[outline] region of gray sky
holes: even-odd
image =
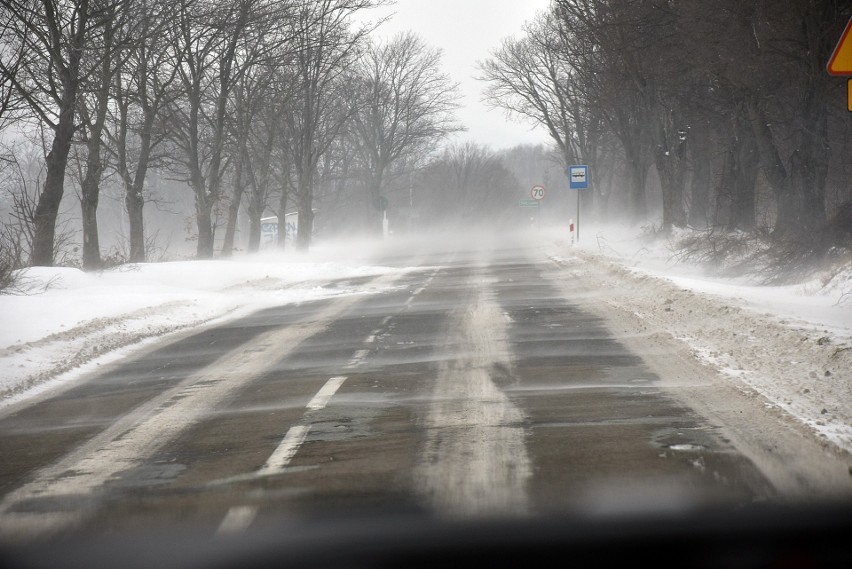
[[[456,136],[453,141],[471,140],[496,150],[524,143],[548,143],[549,139],[541,126],[532,131],[529,123],[509,121],[502,110],[488,108],[481,102],[483,83],[473,79],[478,74],[476,63],[487,58],[490,51],[499,46],[501,40],[508,36],[521,37],[522,25],[548,6],[550,0],[397,0],[394,5],[368,11],[366,17],[371,20],[390,15],[391,19],[378,28],[374,35],[385,39],[403,31],[414,31],[429,44],[443,50],[442,68],[459,86],[463,96],[457,118],[469,129]]]

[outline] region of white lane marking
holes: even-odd
[[[362,364],[364,360],[369,354],[370,350],[366,349],[362,349],[355,352],[353,356],[346,365],[346,368],[349,369],[354,368]]]
[[[351,359],[346,363],[345,369],[351,369],[360,366],[364,361],[370,352],[370,349],[362,349],[356,351]],[[377,340],[379,336],[384,330],[385,325],[389,322],[392,316],[386,316],[381,325],[370,333],[364,340],[364,344],[374,344]]]
[[[224,519],[222,521],[217,531],[218,535],[242,533],[247,530],[255,518],[258,510],[257,506],[235,506],[230,508]]]
[[[266,462],[257,472],[232,478],[222,482],[254,479],[281,473],[296,454],[303,443],[310,429],[310,424],[303,418],[301,423],[290,428],[282,441]],[[235,506],[230,508],[217,530],[217,534],[237,534],[246,531],[255,518],[258,511],[258,506]],[[336,376],[329,379],[307,404],[306,409],[311,412],[323,409],[347,378],[346,376]],[[359,366],[370,353],[370,349],[360,349],[355,352],[345,367],[349,369]],[[380,326],[368,335],[364,343],[373,344],[394,316],[388,315],[381,322]],[[415,295],[424,290],[424,285]]]
[[[40,471],[31,481],[5,496],[0,504],[0,538],[20,536],[25,539],[59,530],[87,515],[92,508],[83,508],[67,511],[46,509],[36,515],[20,516],[15,506],[28,501],[70,495],[89,495],[97,493],[105,484],[142,463],[189,426],[208,416],[209,411],[230,398],[236,391],[287,355],[293,348],[282,350],[272,348],[259,352],[250,351],[244,346],[229,353],[206,368],[134,410],[57,462]],[[258,345],[281,346],[297,346],[305,339],[325,329],[318,322],[274,331],[260,337]],[[346,304],[342,304],[325,313],[338,313]]]
[[[266,476],[282,472],[292,459],[305,439],[310,429],[310,425],[298,424],[290,428],[281,442],[263,466],[259,469],[257,474],[261,476]]]
[[[331,377],[307,405],[307,410],[319,410],[325,408],[331,398],[347,378],[346,376]]]
[[[0,539],[29,540],[55,532],[79,522],[95,510],[96,504],[69,510],[47,508],[36,513],[20,511],[17,507],[31,500],[41,500],[47,504],[51,499],[69,495],[87,496],[99,493],[104,485],[148,460],[156,451],[174,439],[188,427],[209,416],[210,411],[229,399],[240,389],[287,356],[305,340],[323,330],[346,309],[360,300],[358,295],[341,297],[319,312],[313,321],[271,331],[258,337],[254,341],[225,354],[215,362],[183,380],[177,385],[136,408],[56,462],[42,469],[27,483],[4,496],[0,502]],[[380,276],[371,283],[385,287],[401,277],[401,273]]]
[[[292,426],[262,467],[257,472],[244,478],[253,479],[282,473],[303,444],[310,429],[310,424],[303,423]],[[230,508],[217,531],[218,535],[242,533],[247,530],[255,518],[258,511],[258,506],[235,506]],[[310,411],[322,410],[347,378],[343,376],[337,376],[329,379],[307,404],[306,409]]]

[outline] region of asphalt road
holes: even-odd
[[[799,436],[778,429],[756,430],[749,425],[772,423],[760,405],[717,390],[707,372],[650,331],[644,338],[589,308],[597,284],[578,273],[567,273],[536,249],[498,247],[384,258],[384,263],[423,267],[410,273],[362,281],[366,287],[392,285],[383,293],[344,296],[266,310],[221,326],[200,330],[112,365],[97,374],[0,415],[0,541],[15,542],[74,535],[109,535],[181,525],[212,535],[238,535],[273,519],[370,512],[426,512],[446,517],[536,515],[571,511],[608,512],[730,504],[829,496],[837,489],[820,487],[819,475],[797,474],[797,493],[779,484],[762,446],[804,445]],[[730,414],[753,423],[724,424]]]

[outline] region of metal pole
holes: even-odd
[[[583,190],[577,190],[577,215],[576,238],[576,242],[579,243],[580,237],[580,195]]]

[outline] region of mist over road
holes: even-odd
[[[537,247],[504,242],[435,251],[400,250],[379,260],[383,264],[422,267],[409,272],[350,279],[345,284],[367,289],[390,286],[389,292],[344,296],[268,309],[224,325],[203,329],[115,364],[82,381],[0,414],[0,540],[16,542],[57,535],[120,532],[179,526],[216,534],[238,534],[272,519],[392,511],[428,512],[443,516],[509,516],[572,512],[611,512],[792,499],[821,500],[850,497],[848,465],[757,400],[729,387],[659,330],[640,328],[598,301],[606,292],[594,274],[559,264]]]

